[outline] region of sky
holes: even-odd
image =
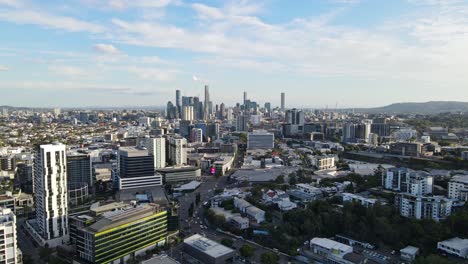
[[[256,1],[172,0],[0,0],[0,105],[47,107],[126,106],[160,106],[175,100],[175,90],[180,89],[183,95],[203,97],[203,86],[208,83],[212,101],[229,105],[241,102],[245,90],[250,100],[260,103],[271,102],[274,107],[280,105],[280,92],[286,92],[286,107],[366,107],[381,106],[397,102],[419,102],[435,100],[468,101],[468,0],[260,0]]]

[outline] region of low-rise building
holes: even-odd
[[[349,193],[343,193],[342,196],[343,198],[343,202],[356,202],[366,207],[373,206],[377,201],[377,199],[370,198],[364,197],[360,195]]]
[[[220,264],[225,263],[232,262],[235,255],[235,251],[229,248],[214,241],[204,237],[198,234],[196,234],[184,239],[183,250],[186,254],[202,263],[211,264]]]
[[[257,223],[260,223],[265,221],[265,211],[262,210],[254,206],[247,207],[246,212],[246,213],[249,218]]]
[[[213,165],[215,169],[215,174],[219,176],[223,176],[230,170],[231,170],[233,162],[234,162],[234,156],[221,156],[220,158],[213,163]]]
[[[248,202],[242,199],[236,198],[234,200],[234,206],[247,215],[249,218],[257,223],[261,223],[261,222],[265,221],[265,212],[262,210],[254,206]]]
[[[230,218],[229,221],[235,228],[242,230],[249,228],[249,220],[244,217],[238,216],[238,215]]]
[[[162,175],[164,184],[168,183],[187,182],[188,182],[199,179],[201,176],[201,169],[196,167],[188,166],[184,166],[182,167],[169,167],[158,169],[157,168],[156,172]]]
[[[437,243],[437,249],[445,252],[451,255],[454,255],[463,258],[468,258],[468,239],[462,239],[457,237],[446,240]]]
[[[308,155],[310,162],[311,160],[311,165],[315,167],[318,170],[329,170],[336,169],[335,162],[335,156],[325,155],[320,156],[316,156]]]
[[[400,256],[402,260],[410,262],[414,261],[419,253],[419,248],[411,246],[408,246],[400,250]]]
[[[353,249],[352,247],[335,241],[330,239],[325,238],[321,238],[315,237],[310,242],[310,248],[313,253],[319,258],[318,260],[326,261],[324,263],[351,263],[344,260],[345,255],[353,253]]]
[[[317,187],[315,187],[309,184],[299,183],[301,184],[296,184],[296,189],[299,191],[312,196],[316,199],[319,199],[323,197],[323,193],[321,189]]]

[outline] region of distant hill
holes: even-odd
[[[355,109],[356,112],[377,113],[413,113],[432,114],[446,112],[463,112],[468,113],[468,102],[446,101],[429,101],[431,102],[414,103],[416,102],[400,103],[395,103],[387,106],[374,108],[367,108]]]

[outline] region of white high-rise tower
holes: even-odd
[[[37,230],[45,240],[50,240],[48,243],[50,248],[67,242],[69,238],[68,221],[68,206],[67,183],[67,171],[66,146],[62,144],[52,144],[50,145],[41,145],[35,159],[34,176],[36,219],[39,230]]]
[[[154,169],[158,169],[166,167],[166,139],[163,137],[156,137],[154,138],[149,138],[149,147],[148,145],[149,152],[154,158]]]

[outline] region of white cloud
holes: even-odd
[[[94,49],[99,52],[107,54],[118,54],[120,51],[114,46],[110,44],[101,44],[103,43],[94,45]]]
[[[133,0],[129,1],[125,0],[109,0],[108,2],[108,6],[114,9],[123,10],[129,8],[163,8],[176,1],[170,0]]]
[[[0,65],[0,71],[7,71],[10,69],[8,67],[4,65]]]
[[[193,4],[192,3],[192,7],[198,14],[199,18],[204,19],[221,19],[225,17],[225,16],[221,10],[217,8],[208,6],[203,4],[197,3]]]
[[[236,7],[229,6],[215,7],[202,4],[194,4],[190,6],[196,13],[200,24],[190,29],[164,23],[164,21],[152,22],[140,20],[133,21],[114,19],[113,24],[117,26],[114,40],[133,45],[187,50],[199,54],[196,62],[205,64],[255,70],[261,72],[285,72],[328,77],[332,76],[366,78],[395,78],[430,81],[463,80],[462,73],[468,63],[466,48],[468,44],[468,5],[454,0],[427,11],[422,10],[395,18],[381,26],[370,28],[361,28],[332,24],[335,18],[347,9],[340,8],[316,17],[295,19],[288,23],[280,24],[267,23],[253,14],[262,10],[258,7],[246,7],[246,1]],[[426,0],[430,5],[436,0]]]
[[[31,24],[38,25],[44,27],[64,30],[72,32],[78,32],[83,31],[87,32],[96,33],[104,32],[105,28],[100,25],[89,22],[76,19],[71,17],[54,15],[46,13],[29,10],[3,10],[0,14],[0,20],[11,22],[19,24]]]
[[[86,71],[81,68],[75,66],[63,65],[59,65],[53,64],[48,67],[49,71],[50,71],[56,74],[73,78],[80,77],[86,75]]]
[[[140,67],[136,66],[132,66],[126,68],[127,71],[135,75],[139,78],[143,80],[165,81],[173,80],[177,72],[176,70],[170,70],[158,68]]]
[[[14,7],[18,7],[20,6],[20,2],[16,0],[0,0],[0,5],[4,5]]]

